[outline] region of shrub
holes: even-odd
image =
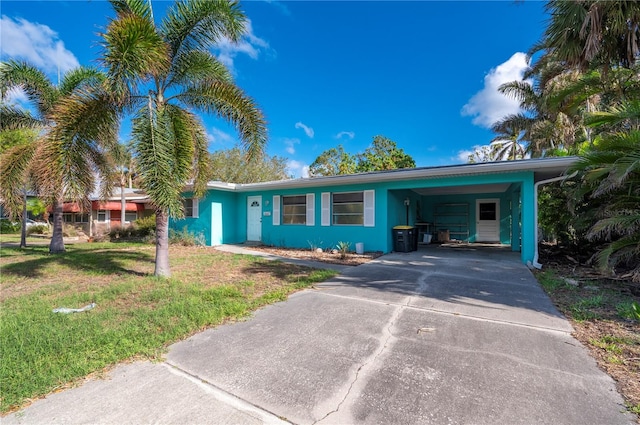
[[[350,250],[350,242],[340,241],[339,243],[338,241],[336,248],[338,250],[341,259],[345,259]]]
[[[12,223],[10,220],[6,219],[1,219],[0,222],[0,233],[5,234],[13,233],[17,233],[19,232],[21,227],[20,223]]]
[[[173,229],[169,229],[169,244],[178,244],[184,246],[202,246],[206,245],[205,239],[203,233],[197,234],[197,235],[188,231],[186,225],[182,230],[178,231]]]
[[[145,237],[155,233],[156,227],[156,215],[154,214],[147,217],[140,218],[134,221],[133,225],[136,230],[136,235],[140,237]]]
[[[45,224],[37,224],[39,225],[35,225],[27,227],[26,232],[27,235],[35,234],[39,234],[41,235],[49,232],[49,226]]]
[[[75,226],[67,224],[63,224],[63,236],[66,237],[74,237],[78,236],[78,231]]]

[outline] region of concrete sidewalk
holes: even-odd
[[[207,330],[172,346],[163,364],[143,362],[118,366],[105,381],[90,381],[80,387],[49,396],[22,411],[3,418],[1,423],[99,423],[252,424],[256,423],[343,424],[631,424],[636,418],[627,412],[611,378],[600,370],[584,348],[572,337],[570,324],[556,311],[531,274],[513,253],[430,248],[412,253],[387,255],[362,266],[345,269],[342,274],[314,289],[296,293],[285,302],[266,307],[246,321]]]

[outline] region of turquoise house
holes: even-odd
[[[208,245],[233,244],[251,242],[293,248],[333,247],[341,240],[367,251],[394,251],[393,227],[399,225],[415,226],[417,242],[426,244],[429,240],[497,243],[510,246],[512,251],[520,252],[523,262],[537,263],[537,188],[542,184],[564,179],[567,168],[578,160],[574,157],[554,158],[417,168],[336,176],[296,179],[250,184],[210,182],[205,197],[195,199],[190,192],[185,192],[186,219],[171,221],[171,228],[203,235]]]

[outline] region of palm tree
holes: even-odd
[[[525,154],[525,148],[521,142],[521,138],[527,127],[528,118],[521,114],[516,115],[510,115],[499,121],[492,126],[492,131],[498,135],[491,140],[490,145],[494,150],[494,157],[498,160],[511,160],[522,159]]]
[[[156,209],[156,249],[155,276],[170,276],[168,245],[168,221],[170,216],[180,217],[183,213],[181,193],[187,183],[191,181],[196,197],[204,192],[206,182],[208,155],[205,129],[196,112],[212,114],[231,123],[235,126],[250,157],[261,154],[266,143],[266,125],[263,115],[254,102],[234,83],[228,69],[210,52],[210,48],[225,37],[233,41],[237,41],[245,29],[245,16],[235,1],[185,0],[171,6],[162,22],[157,26],[154,21],[151,3],[144,0],[110,0],[117,16],[108,23],[104,36],[102,60],[108,72],[111,91],[119,102],[132,112],[132,147],[142,185]]]
[[[613,66],[631,67],[636,63],[640,50],[640,4],[636,1],[580,0],[552,0],[547,3],[546,8],[551,17],[550,22],[543,36],[543,42],[538,45],[539,50],[544,49],[551,53],[554,59],[567,65],[584,71],[594,66],[601,67],[606,71]]]
[[[0,64],[0,91],[3,101],[0,109],[2,126],[0,130],[22,128],[31,128],[39,130],[39,135],[33,143],[17,146],[5,152],[0,167],[0,194],[7,209],[13,212],[17,211],[20,201],[17,188],[21,188],[30,175],[37,192],[53,206],[53,232],[49,250],[53,253],[64,252],[62,207],[65,199],[88,203],[87,195],[95,189],[98,177],[111,173],[103,150],[116,140],[114,123],[115,113],[101,85],[105,76],[95,69],[80,67],[66,73],[57,86],[53,84],[41,70],[25,62],[10,61]],[[14,89],[23,89],[36,114],[4,103],[7,93]],[[103,194],[111,191],[107,178],[102,186]]]
[[[593,148],[582,156],[580,161],[573,169],[582,173],[582,190],[592,199],[603,200],[598,220],[590,229],[588,235],[592,240],[604,239],[610,243],[598,253],[598,264],[603,268],[612,268],[620,264],[632,265],[632,279],[640,283],[640,101],[636,100],[625,104],[620,108],[613,109],[608,112],[594,113],[587,122],[593,126],[617,126],[622,124],[626,131],[616,131],[601,135],[601,139],[596,141]]]

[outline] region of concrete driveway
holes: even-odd
[[[485,249],[428,247],[418,252],[390,254],[362,266],[351,268],[332,280],[291,296],[288,301],[263,308],[249,320],[208,330],[172,346],[163,364],[140,362],[115,368],[108,381],[90,381],[81,387],[53,395],[3,419],[1,423],[189,423],[406,424],[632,424],[636,418],[627,413],[611,378],[599,369],[584,347],[570,336],[571,326],[556,310],[516,253]]]

